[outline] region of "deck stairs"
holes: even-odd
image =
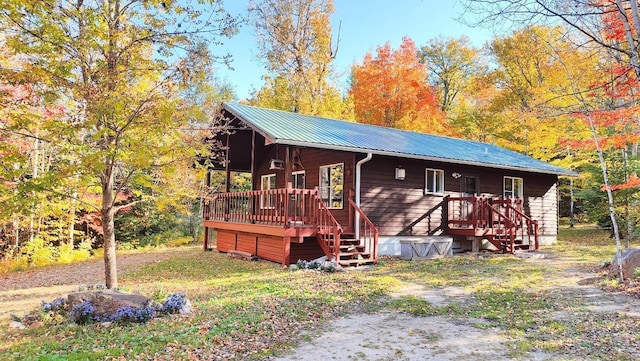
[[[523,251],[532,248],[530,244],[525,242],[520,236],[522,232],[521,226],[514,225],[513,231],[504,225],[496,225],[492,228],[496,231],[488,235],[487,240],[496,247],[496,248],[504,253],[514,253],[517,251]],[[511,241],[512,237],[514,239],[513,244],[513,250]]]
[[[538,250],[539,246],[538,237],[538,223],[524,212],[521,199],[495,199],[484,197],[449,197],[447,204],[447,211],[443,210],[447,215],[447,225],[445,233],[460,236],[464,236],[468,239],[486,239],[501,252],[514,254],[518,251]]]
[[[337,262],[344,267],[349,266],[357,266],[374,264],[375,260],[371,252],[366,251],[364,246],[359,239],[356,239],[354,233],[341,233],[337,245],[338,249],[336,250],[336,246],[335,237],[332,236],[323,240],[319,239],[320,242],[324,242],[327,249],[332,256],[332,260],[337,253]]]

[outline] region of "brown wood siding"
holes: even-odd
[[[235,250],[236,242],[236,233],[232,231],[218,230],[216,240],[216,246],[217,250],[223,252],[227,252],[231,250]]]
[[[382,236],[396,236],[408,225],[442,201],[442,196],[424,194],[426,168],[440,169],[444,170],[444,183],[445,195],[460,196],[463,188],[463,180],[465,175],[477,177],[478,194],[495,197],[503,197],[503,176],[522,177],[524,183],[525,211],[541,224],[540,235],[557,235],[557,195],[556,188],[557,176],[481,167],[387,157],[374,155],[372,160],[362,165],[361,203],[363,210],[378,227]],[[426,220],[413,227],[413,235],[426,234]],[[401,165],[405,170],[405,180],[395,180],[395,169]],[[440,221],[442,215],[439,210],[431,215],[432,224]],[[454,172],[463,175],[457,179],[452,176]]]
[[[316,238],[317,237],[305,237],[303,243],[291,243],[290,256],[290,263],[295,263],[300,259],[309,261],[321,257],[325,255]]]
[[[257,235],[257,256],[264,259],[270,260],[275,262],[282,263],[284,258],[284,239],[280,237],[276,237],[263,235]]]
[[[355,157],[353,153],[337,151],[306,148],[299,148],[300,161],[301,167],[292,169],[294,171],[305,170],[305,188],[312,189],[319,186],[319,181],[320,167],[333,164],[344,163],[344,180],[343,209],[331,209],[332,214],[341,225],[348,226],[348,202],[349,190],[354,189],[354,175]],[[278,159],[285,160],[287,146],[278,145],[271,145],[266,147],[264,155],[256,167],[256,174],[254,182],[254,189],[260,189],[261,183],[261,176],[269,174],[276,174],[276,188],[286,188],[289,180],[285,178],[285,170],[270,170],[269,165],[271,159]],[[289,147],[291,153],[293,154],[295,147]],[[264,138],[259,137],[258,142],[264,142]],[[293,159],[292,155],[289,159]]]
[[[251,254],[256,255],[257,251],[257,238],[255,234],[242,233],[238,233],[237,237],[237,241],[236,250],[239,251],[246,252]]]

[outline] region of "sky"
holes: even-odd
[[[398,48],[404,35],[412,38],[417,47],[427,44],[430,39],[440,36],[457,38],[466,34],[475,46],[479,47],[492,38],[491,32],[486,29],[474,29],[460,23],[457,19],[463,11],[463,7],[459,0],[334,0],[335,11],[332,17],[333,37],[337,36],[338,27],[341,22],[339,49],[333,64],[335,72],[340,80],[337,85],[343,90],[347,88],[349,71],[352,65],[361,62],[367,52],[375,53],[376,48],[389,42],[393,50]],[[254,90],[260,89],[263,83],[262,76],[266,73],[263,60],[259,59],[254,31],[251,26],[246,25],[241,28],[239,33],[231,39],[226,39],[224,45],[212,50],[216,52],[229,52],[233,57],[232,70],[228,70],[223,64],[215,68],[216,75],[234,86],[238,99],[248,98]],[[225,0],[225,9],[232,14],[246,14],[248,0]]]

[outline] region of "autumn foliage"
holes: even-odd
[[[362,63],[352,68],[352,86],[350,93],[353,99],[357,121],[370,124],[447,135],[454,134],[446,122],[444,114],[439,110],[437,97],[431,86],[427,84],[427,68],[419,62],[417,50],[414,43],[409,37],[405,37],[398,50],[392,50],[389,43],[377,48],[375,57],[370,53],[366,54]]]

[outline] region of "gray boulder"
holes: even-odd
[[[634,271],[636,268],[640,268],[640,248],[629,248],[621,252],[621,259],[623,275],[625,279],[636,278],[638,277],[634,275]],[[613,278],[618,276],[618,260],[617,253],[609,267],[609,276]]]

